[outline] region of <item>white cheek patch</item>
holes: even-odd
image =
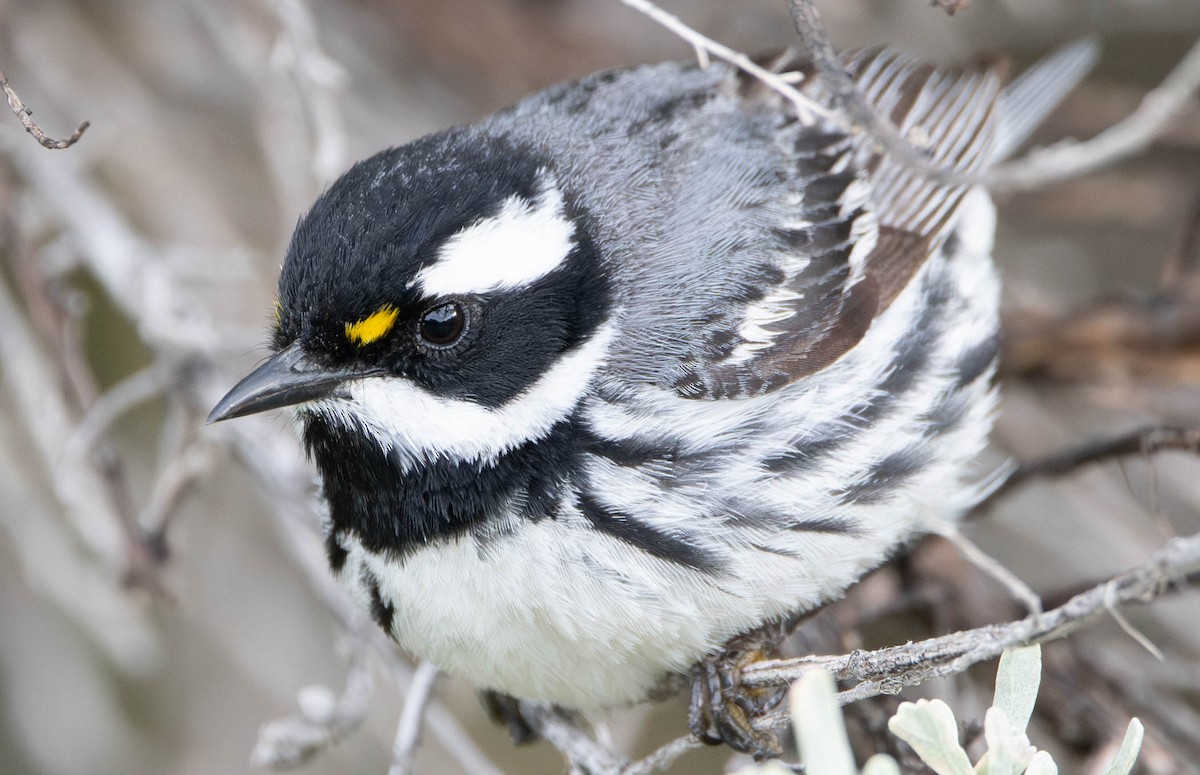
[[[569,416],[583,395],[594,372],[604,362],[613,333],[612,323],[606,323],[582,344],[559,359],[541,378],[507,403],[493,409],[466,399],[454,399],[433,395],[405,378],[375,377],[348,383],[349,399],[327,399],[311,406],[335,422],[362,427],[385,449],[399,454],[403,466],[412,466],[424,460],[444,458],[487,462],[526,442],[545,436],[555,424]]]
[[[526,286],[552,271],[563,262],[571,250],[575,226],[566,216],[561,191],[548,184],[533,203],[518,196],[508,197],[497,215],[469,226],[446,241],[440,250],[438,260],[421,271],[413,282],[425,295],[433,297],[484,293],[495,290]]]

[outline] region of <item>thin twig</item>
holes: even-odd
[[[1035,188],[1085,175],[1128,158],[1148,148],[1169,122],[1183,110],[1200,85],[1200,41],[1197,41],[1161,84],[1146,95],[1135,112],[1090,140],[1083,142],[1065,141],[1046,148],[1033,151],[1021,159],[995,167],[986,173],[983,180],[990,189],[1010,191]]]
[[[1200,428],[1184,428],[1168,426],[1152,426],[1139,429],[1111,438],[1088,442],[1077,447],[1018,464],[1001,484],[993,489],[976,507],[973,513],[981,513],[1012,490],[1035,478],[1061,477],[1087,465],[1136,454],[1149,455],[1168,450],[1186,451],[1200,455]]]
[[[789,684],[814,667],[830,672],[837,680],[853,680],[859,683],[838,695],[842,704],[884,694],[894,694],[905,686],[919,684],[932,678],[960,673],[975,663],[991,659],[1012,646],[1055,639],[1116,606],[1134,602],[1149,602],[1168,592],[1200,583],[1200,534],[1171,541],[1143,565],[1083,592],[1052,611],[1011,623],[987,626],[899,646],[838,656],[763,661],[745,668],[741,680],[748,687],[765,687]],[[774,727],[786,720],[778,716],[762,717],[755,726]]]
[[[503,775],[502,771],[491,761],[468,734],[455,714],[444,703],[432,698],[427,704],[425,712],[425,724],[436,741],[455,761],[461,770],[469,775]],[[375,644],[377,651],[381,651],[382,641],[389,645],[384,659],[390,663],[398,684],[404,685],[411,680],[411,670],[399,657],[398,647],[382,635],[382,631],[376,630],[379,637]]]
[[[965,558],[984,573],[1005,587],[1014,598],[1022,603],[1030,614],[1037,615],[1042,614],[1043,608],[1041,599],[1031,587],[996,559],[990,556],[962,533],[957,524],[947,523],[936,523],[931,525],[932,531],[951,543]]]
[[[417,748],[419,744],[425,714],[439,671],[438,667],[431,662],[422,661],[413,672],[398,725],[393,747],[392,763],[388,771],[389,775],[407,775],[411,772]]]
[[[659,748],[649,755],[631,764],[622,771],[620,775],[647,775],[655,771],[664,770],[670,766],[681,756],[689,751],[704,747],[703,742],[691,735],[686,735],[675,739]]]
[[[166,537],[167,525],[188,492],[211,472],[215,461],[211,446],[201,441],[194,441],[185,447],[165,464],[156,479],[149,499],[138,518],[138,524],[146,538],[146,542],[155,560],[162,563],[166,558]]]
[[[23,102],[15,91],[10,85],[4,73],[0,71],[0,85],[7,97],[8,103],[12,111],[16,115],[27,132],[37,140],[43,147],[53,150],[62,150],[70,147],[80,140],[83,134],[91,124],[86,120],[80,123],[75,131],[68,138],[61,140],[55,140],[48,137],[38,124],[31,119],[32,112]]]
[[[168,385],[168,379],[161,362],[155,361],[148,366],[119,381],[96,399],[89,408],[72,435],[64,452],[64,465],[74,465],[86,458],[108,433],[113,425],[127,413],[136,407],[162,394]]]
[[[776,92],[792,103],[799,115],[806,116],[818,116],[851,129],[838,114],[798,91],[788,80],[756,64],[747,56],[707,37],[687,25],[677,17],[663,10],[648,0],[620,0],[626,5],[646,15],[690,44],[698,51],[703,51],[731,64],[756,78],[769,88]]]
[[[521,714],[545,739],[566,756],[575,768],[594,775],[614,775],[623,772],[628,763],[622,756],[597,742],[592,735],[585,731],[576,718],[549,704],[527,701],[521,701],[520,706]]]

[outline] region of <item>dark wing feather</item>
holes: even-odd
[[[724,319],[719,348],[711,346],[683,366],[673,386],[682,396],[697,398],[733,398],[763,394],[828,367],[857,344],[880,313],[885,310],[944,241],[967,187],[940,183],[880,153],[868,139],[845,132],[831,123],[795,123],[788,128],[792,168],[789,189],[799,201],[794,220],[779,225],[776,282],[740,308],[741,319]],[[982,168],[992,153],[997,127],[996,107],[1001,91],[997,78],[986,72],[946,74],[916,63],[891,50],[848,54],[844,62],[863,95],[924,151],[935,166],[967,173]],[[804,91],[823,102],[830,100],[816,79],[808,78]],[[778,99],[762,90],[747,85],[741,92],[747,100]]]

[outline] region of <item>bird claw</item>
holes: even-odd
[[[741,649],[732,648],[718,655],[705,657],[692,670],[692,691],[689,712],[689,729],[696,738],[708,745],[726,744],[737,752],[750,755],[757,761],[780,756],[784,751],[774,733],[753,728],[753,720],[773,710],[782,700],[784,692],[778,689],[748,688],[741,683],[741,671],[747,666],[766,657],[760,648]]]

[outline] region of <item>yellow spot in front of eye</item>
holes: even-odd
[[[345,324],[345,334],[348,340],[362,346],[375,342],[387,334],[392,328],[400,312],[392,305],[385,305],[373,313],[357,322]]]

